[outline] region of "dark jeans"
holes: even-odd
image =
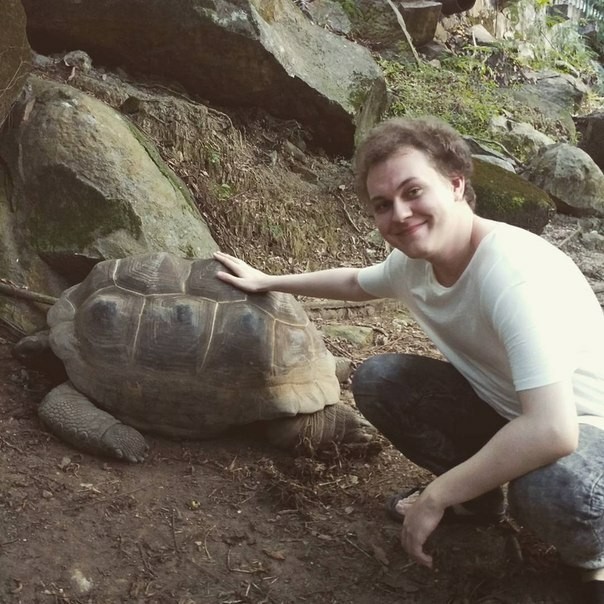
[[[462,375],[447,362],[407,354],[386,354],[369,358],[356,371],[352,386],[356,404],[365,417],[393,443],[408,459],[438,476],[472,456],[507,422],[476,394]],[[511,482],[508,489],[509,510],[515,518],[557,549],[568,564],[584,568],[604,568],[604,431],[593,426],[581,424],[580,443],[576,451],[552,464],[533,471]],[[502,499],[502,493],[499,488],[467,503],[469,509],[486,510]]]

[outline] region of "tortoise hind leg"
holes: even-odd
[[[374,430],[368,422],[362,418],[350,407],[341,403],[329,405],[322,410],[312,414],[301,414],[293,417],[276,419],[268,422],[266,435],[270,443],[281,448],[294,449],[302,445],[315,451],[333,443],[367,443],[373,440]]]
[[[142,462],[146,455],[148,448],[142,435],[132,427],[125,425],[108,413],[98,408],[84,395],[75,389],[70,382],[66,382],[52,389],[41,402],[38,412],[40,419],[56,436],[77,448],[91,453],[109,456],[133,462]]]

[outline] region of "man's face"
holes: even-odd
[[[377,228],[386,241],[409,257],[430,260],[444,252],[455,233],[455,216],[459,207],[463,202],[464,179],[460,177],[447,178],[438,171],[423,152],[407,146],[394,155],[370,169],[367,178],[367,188],[370,200],[369,205],[374,217]]]

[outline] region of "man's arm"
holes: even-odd
[[[342,300],[359,301],[371,300],[376,298],[363,290],[358,283],[359,268],[339,268],[307,273],[279,275],[268,275],[250,266],[241,260],[222,252],[216,252],[213,257],[234,273],[219,272],[216,277],[247,292],[254,293],[269,291],[279,291],[296,295]]]
[[[555,461],[573,452],[577,448],[579,431],[572,385],[569,380],[538,388],[517,392],[522,408],[522,415],[512,420],[497,432],[484,447],[469,459],[436,478],[405,512],[405,521],[401,537],[404,548],[416,561],[427,566],[432,566],[432,559],[422,550],[425,541],[439,523],[446,508],[472,499],[531,471]]]

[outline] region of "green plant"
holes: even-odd
[[[469,57],[453,57],[442,63],[441,68],[426,64],[420,67],[411,63],[405,64],[398,62],[382,60],[381,64],[384,71],[392,101],[389,111],[391,116],[408,116],[435,115],[447,121],[464,134],[487,135],[490,117],[499,113],[500,103],[496,93],[496,84],[485,77],[485,69],[478,65],[480,59]]]
[[[226,200],[233,196],[234,193],[231,185],[227,183],[220,183],[217,187],[216,192],[217,198],[222,201]]]
[[[580,74],[588,80],[594,73],[593,61],[596,57],[595,53],[587,46],[583,37],[579,32],[576,23],[557,14],[547,15],[545,9],[551,2],[547,0],[518,0],[505,9],[516,33],[516,41],[525,42],[525,47],[529,49],[530,53],[521,55],[518,51],[519,46],[515,48],[517,60],[528,67],[539,70],[546,69],[565,70],[575,75]],[[514,53],[514,47],[509,48]]]

